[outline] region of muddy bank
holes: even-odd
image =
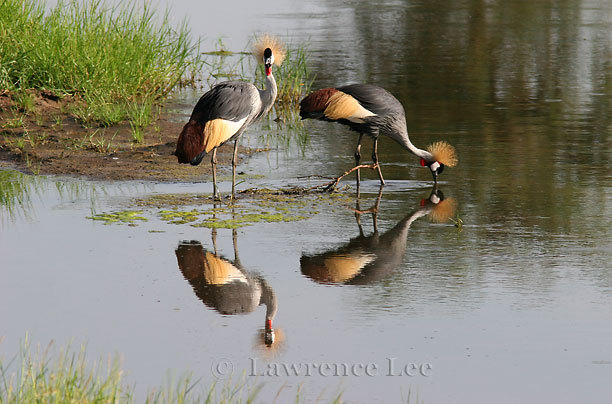
[[[33,110],[27,112],[17,107],[6,93],[0,95],[0,164],[13,166],[23,172],[44,175],[66,175],[98,180],[147,180],[167,182],[172,181],[209,181],[211,177],[211,168],[207,158],[197,167],[179,164],[173,154],[180,129],[188,119],[188,115],[164,112],[158,121],[143,130],[144,140],[141,144],[134,143],[130,126],[126,123],[107,128],[99,127],[85,128],[66,113],[70,100],[62,100],[44,93],[36,95]],[[232,145],[228,144],[219,149],[217,155],[221,174],[231,171],[231,159]],[[239,148],[239,159],[245,158],[257,150]]]

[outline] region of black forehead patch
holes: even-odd
[[[270,58],[272,56],[272,52],[270,48],[266,48],[264,51],[264,58]]]

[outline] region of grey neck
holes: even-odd
[[[420,158],[422,158],[429,162],[433,162],[434,160],[432,154],[425,150],[417,148],[409,139],[408,133],[405,122],[403,122],[403,129],[400,134],[401,136],[402,142],[401,142],[404,147],[413,154]]]
[[[262,105],[260,114],[258,114],[258,118],[266,114],[271,108],[274,103],[277,96],[277,85],[273,74],[268,75],[270,76],[266,76],[265,86],[265,90],[259,90]]]

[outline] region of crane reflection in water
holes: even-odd
[[[276,314],[278,305],[276,295],[274,291],[262,276],[244,269],[241,264],[238,255],[236,230],[233,230],[234,260],[231,261],[217,253],[216,242],[216,230],[212,230],[214,251],[209,251],[204,248],[201,242],[193,240],[189,241],[181,241],[175,251],[179,268],[185,279],[189,282],[198,298],[207,306],[224,315],[248,314],[254,311],[261,305],[266,305],[265,324],[263,332],[257,334],[263,336],[263,343],[265,348],[277,348],[282,339],[282,333],[273,328],[273,321]]]
[[[337,249],[314,255],[303,255],[300,259],[301,272],[306,276],[319,283],[328,284],[352,284],[356,285],[372,283],[384,278],[400,265],[405,255],[407,244],[407,234],[413,222],[421,217],[428,216],[433,222],[440,223],[446,222],[455,214],[457,202],[452,198],[445,198],[441,190],[434,186],[428,198],[420,200],[420,206],[401,220],[391,229],[383,234],[379,234],[377,224],[377,215],[382,194],[382,186],[373,207],[367,210],[360,210],[358,198],[355,213],[359,230],[359,235]],[[367,237],[364,233],[360,218],[363,213],[371,213],[373,218],[373,233]]]

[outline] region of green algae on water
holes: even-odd
[[[167,224],[178,225],[189,225],[193,227],[218,228],[233,229],[252,225],[258,223],[280,223],[306,220],[318,214],[323,204],[328,209],[345,209],[353,199],[348,196],[338,193],[327,194],[302,192],[298,189],[291,188],[278,190],[266,189],[251,189],[241,192],[239,199],[229,203],[214,202],[210,194],[157,194],[132,199],[129,203],[130,207],[135,206],[143,210],[126,210],[94,215],[88,218],[101,221],[108,225],[112,223],[134,225],[137,220],[147,221],[147,214]]]
[[[108,213],[102,213],[87,217],[89,219],[99,221],[103,221],[106,226],[113,223],[126,224],[136,226],[136,221],[148,221],[147,217],[139,216],[143,213],[142,211],[128,210],[119,211]]]
[[[275,213],[263,212],[261,213],[250,213],[242,215],[238,215],[228,219],[220,219],[215,217],[205,218],[202,222],[192,225],[193,227],[222,228],[233,229],[251,225],[256,223],[263,222],[271,223],[276,222],[287,222],[304,220],[309,217],[298,215],[291,216],[280,213]]]

